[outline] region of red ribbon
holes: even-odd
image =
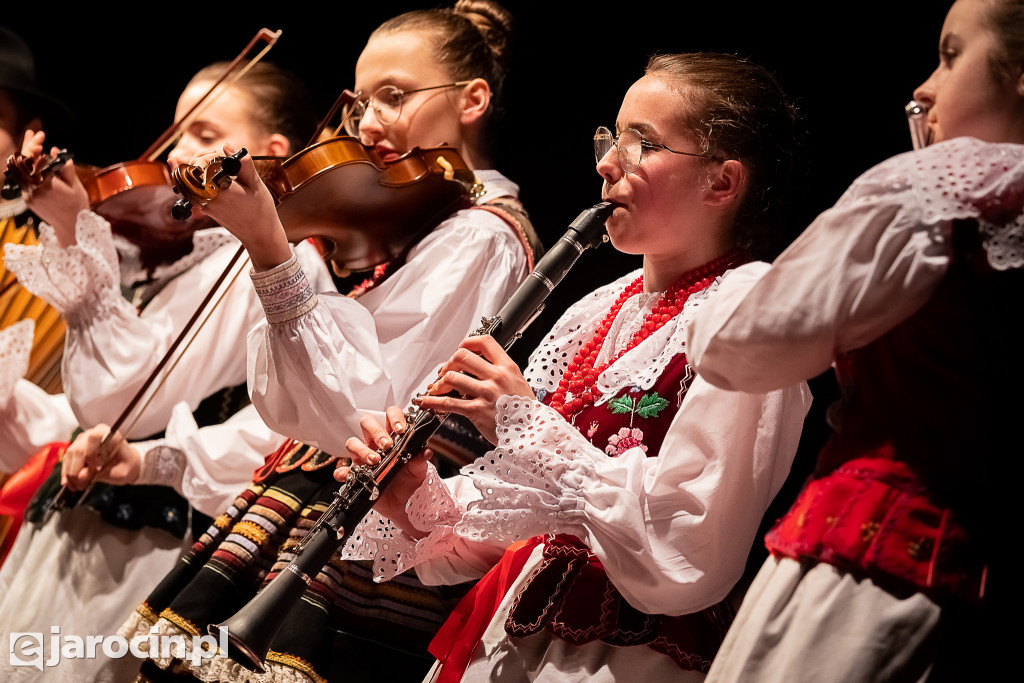
[[[32,497],[51,472],[63,453],[70,444],[66,442],[58,442],[49,444],[33,455],[23,467],[11,475],[0,490],[0,514],[12,515],[20,518],[23,514]]]
[[[0,564],[5,559],[14,541],[22,523],[25,510],[37,490],[47,478],[69,445],[66,441],[49,444],[33,455],[25,465],[9,477],[0,490],[0,515],[9,515],[12,519],[9,526],[0,543]]]
[[[265,463],[254,470],[252,481],[255,483],[259,483],[270,476],[286,455],[297,442],[291,439],[286,439],[275,451],[265,456]]]
[[[441,664],[436,683],[457,683],[463,675],[475,649],[506,593],[519,576],[534,548],[545,540],[543,535],[512,544],[507,548],[502,558],[462,599],[439,630],[427,649]]]

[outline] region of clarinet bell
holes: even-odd
[[[282,616],[299,601],[311,579],[290,564],[241,609],[226,621],[208,627],[208,633],[218,638],[225,636],[229,645],[228,656],[249,669],[262,673],[266,672],[265,659],[272,643],[283,623]]]

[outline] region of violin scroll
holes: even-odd
[[[35,158],[26,157],[21,154],[13,154],[8,157],[5,181],[0,192],[0,196],[6,200],[15,199],[19,197],[24,188],[34,187],[43,183],[47,177],[73,158],[73,154],[65,149],[61,149],[55,156],[45,155]]]
[[[182,199],[175,202],[171,209],[172,216],[177,220],[184,221],[191,217],[192,207],[196,205],[202,206],[217,197],[219,193],[228,187],[241,169],[241,159],[249,153],[244,147],[232,155],[216,158],[203,168],[193,165],[180,165],[172,171],[175,193],[182,195]]]

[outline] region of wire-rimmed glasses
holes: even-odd
[[[662,149],[677,154],[713,160],[721,160],[713,155],[685,152],[672,149],[665,145],[650,142],[644,139],[638,130],[631,128],[621,131],[616,137],[608,127],[599,126],[594,136],[594,144],[595,160],[598,162],[606,156],[613,146],[617,148],[620,166],[627,173],[635,173],[639,166],[645,150]]]
[[[465,86],[472,81],[464,80],[451,83],[409,90],[404,90],[393,85],[385,85],[380,87],[368,98],[361,98],[362,91],[356,94],[356,99],[351,103],[346,105],[342,113],[342,119],[345,130],[349,135],[357,137],[359,133],[359,125],[368,108],[373,110],[380,124],[384,126],[390,126],[397,122],[401,116],[403,104],[407,96],[416,93],[438,89]]]

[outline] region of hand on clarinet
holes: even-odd
[[[62,459],[62,469],[61,484],[74,491],[85,490],[94,480],[114,484],[131,484],[138,480],[141,470],[141,454],[137,449],[126,441],[120,432],[116,432],[107,444],[102,445],[110,430],[108,425],[102,424],[82,432],[69,447]]]
[[[494,445],[497,441],[495,420],[497,400],[504,395],[533,396],[533,392],[518,366],[492,337],[486,335],[467,337],[450,359],[441,367],[438,380],[429,387],[427,394],[418,397],[412,401],[418,407],[440,413],[456,413],[467,417],[486,439]],[[456,392],[462,397],[449,394]]]
[[[257,171],[251,157],[247,155],[240,160],[241,169],[229,186],[222,190],[201,209],[240,240],[247,251],[256,271],[268,270],[290,259],[291,253],[287,237],[277,211],[276,202]],[[190,162],[194,166],[204,167],[216,158],[234,154],[240,150],[229,143],[225,143],[221,152],[207,151],[196,154]]]
[[[22,193],[28,208],[54,229],[55,234],[61,246],[66,247],[76,244],[75,232],[77,217],[80,211],[89,209],[89,204],[87,191],[75,172],[74,164],[69,160],[53,172],[51,176],[37,186],[24,187]],[[38,160],[42,157],[45,135],[43,131],[26,130],[21,151],[22,156],[28,159]],[[55,158],[60,150],[54,146],[50,152]]]
[[[423,482],[432,453],[429,449],[424,449],[405,465],[394,480],[382,493],[374,507],[382,515],[394,522],[409,534],[422,535],[408,521],[405,509],[407,501]],[[353,466],[366,464],[375,465],[381,460],[377,449],[388,449],[394,444],[391,434],[403,434],[407,428],[403,410],[395,405],[386,410],[387,427],[381,424],[373,414],[365,414],[360,421],[363,438],[352,437],[345,443]],[[341,465],[335,470],[334,477],[340,482],[345,482],[351,466]]]

